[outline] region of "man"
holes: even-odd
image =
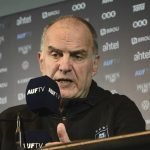
[[[28,144],[24,144],[24,147],[29,147],[28,138],[30,134],[34,135],[38,133],[39,137],[41,135],[48,138],[37,143],[58,142],[56,141],[67,142],[75,140],[105,138],[117,135],[143,131],[145,130],[145,123],[143,117],[134,103],[125,96],[117,94],[113,94],[97,86],[96,82],[92,78],[97,72],[99,61],[98,46],[95,31],[91,25],[83,19],[75,16],[64,16],[56,20],[46,27],[42,37],[41,50],[38,54],[41,73],[48,76],[57,82],[60,89],[62,99],[60,109],[60,114],[52,114],[48,116],[40,116],[37,114],[30,111],[26,105],[11,108],[1,114],[1,118],[8,117],[12,118],[16,118],[18,111],[23,119],[28,119],[28,122],[23,122],[24,140]],[[10,126],[7,122],[1,121],[0,126],[0,133],[1,149],[5,150],[10,148],[13,149],[15,144],[14,135],[16,127],[16,121],[12,121]]]

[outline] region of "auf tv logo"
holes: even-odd
[[[142,69],[136,70],[134,74],[135,78],[136,77],[144,76],[146,73],[150,73],[150,68],[144,68]]]
[[[145,69],[140,69],[135,71],[134,76],[136,77],[140,76],[144,76],[146,69],[144,68]]]
[[[29,32],[18,33],[16,37],[17,40],[20,40],[28,38],[32,36],[32,32],[29,31]]]

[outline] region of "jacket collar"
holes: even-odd
[[[81,98],[69,99],[65,100],[63,107],[62,115],[63,114],[70,116],[77,114],[86,110],[89,109],[94,106],[98,103],[101,102],[102,99],[106,97],[106,94],[107,96],[109,92],[107,92],[103,89],[97,86],[97,84],[93,79],[92,81],[89,92],[86,98]]]

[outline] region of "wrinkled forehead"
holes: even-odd
[[[80,27],[82,26],[86,28],[87,29],[89,28],[81,21],[75,18],[64,18],[66,19],[62,19],[55,22],[50,26],[52,27],[53,26],[57,26],[58,25],[64,27],[75,26],[73,27],[77,26],[81,26]],[[89,29],[88,31],[90,32]]]
[[[93,49],[93,43],[92,34],[86,25],[80,21],[73,19],[67,19],[63,20],[60,20],[56,22],[50,26],[49,27],[46,32],[44,40],[45,46],[51,44],[49,43],[56,45],[56,43],[59,48],[61,44],[64,44],[64,41],[68,41],[67,45],[70,41],[70,45],[72,42],[72,46],[75,45],[80,47],[81,46],[86,48],[87,49]],[[59,42],[59,47],[58,45]]]
[[[89,29],[84,23],[79,20],[72,18],[65,18],[67,19],[59,20],[53,24],[47,29],[47,33],[49,33],[55,30],[56,31],[58,29],[65,30],[67,29],[71,31],[71,30],[75,32],[79,32],[79,34],[82,30],[82,34],[83,33],[85,34],[85,38],[91,39],[92,41],[92,34]]]

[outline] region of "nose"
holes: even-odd
[[[68,55],[63,55],[63,58],[62,56],[60,62],[59,67],[59,71],[60,71],[65,74],[72,71],[72,64],[70,58],[70,56]]]

